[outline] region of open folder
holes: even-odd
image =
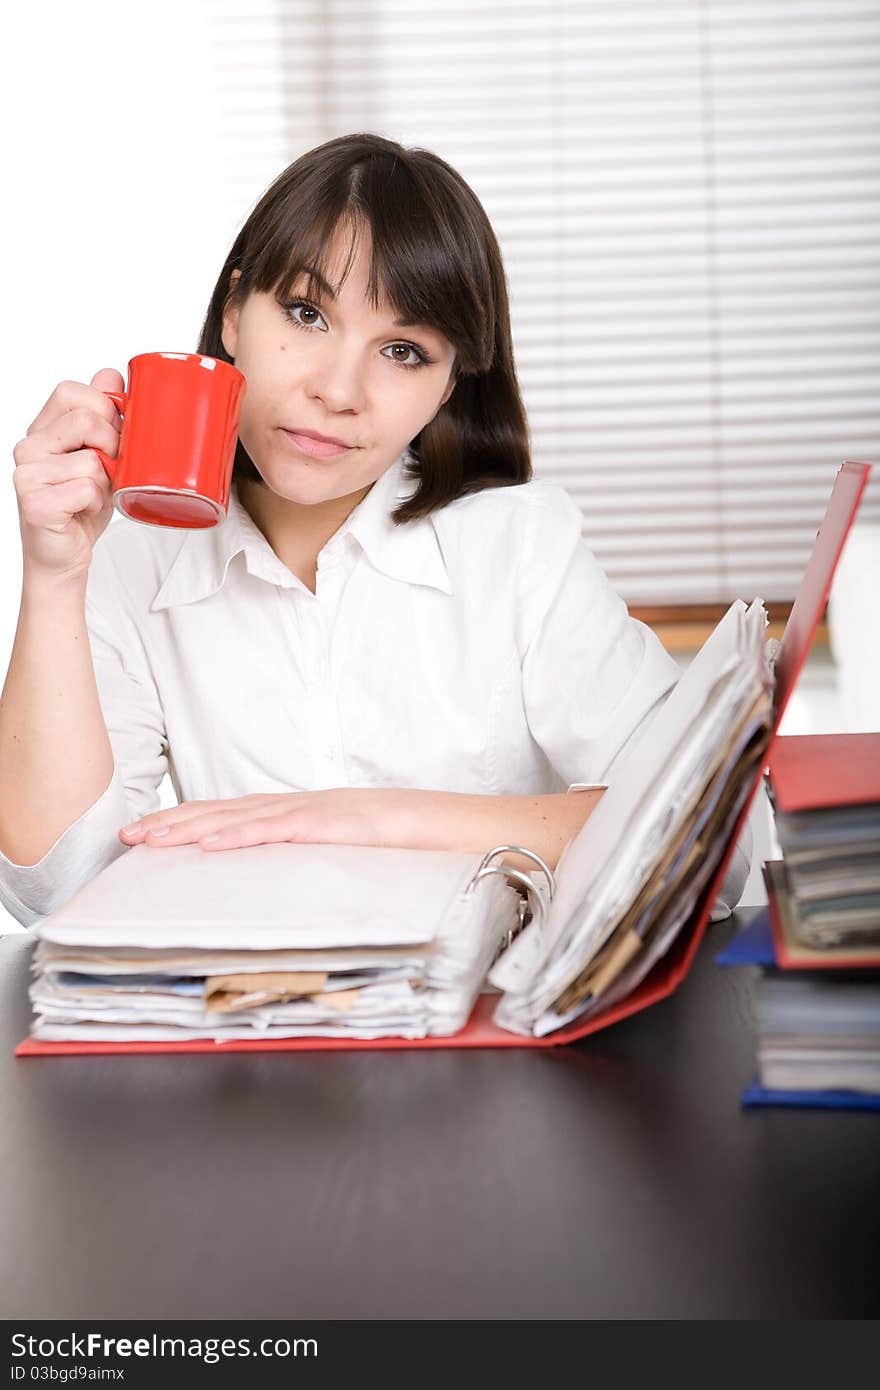
[[[418,1046],[552,1046],[582,1038],[672,993],[690,967],[766,764],[768,753],[827,601],[836,566],[868,480],[870,463],[843,463],[781,640],[767,639],[765,606],[735,601],[615,772],[614,782],[552,871],[524,846],[497,846],[485,855],[349,846],[262,845],[207,859],[195,845],[163,850],[161,872],[145,846],[131,848],[38,926],[31,995],[39,1021],[16,1055]],[[492,860],[511,849],[539,865],[531,876]]]

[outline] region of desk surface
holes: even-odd
[[[739,1092],[752,1075],[751,969],[720,969],[713,957],[753,910],[709,929],[689,975],[672,997],[596,1035],[558,1050],[457,1050],[15,1059],[11,1049],[29,1029],[27,990],[31,937],[0,938],[0,1058],[3,1123],[0,1129],[0,1317],[55,1318],[769,1318],[874,1317],[880,1307],[877,1266],[880,1230],[880,1119],[872,1113],[740,1109]]]

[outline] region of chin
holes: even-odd
[[[259,470],[266,488],[280,498],[295,503],[309,504],[344,497],[364,485],[351,478],[340,464],[329,461],[290,460],[286,459]]]

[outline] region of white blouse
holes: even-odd
[[[16,865],[0,852],[0,902],[26,927],[53,911],[128,848],[117,838],[121,826],[160,808],[159,786],[167,771],[179,802],[336,787],[404,787],[499,795],[524,795],[606,784],[614,758],[680,677],[681,669],[649,627],[631,616],[583,538],[583,513],[563,487],[539,479],[459,498],[430,516],[396,528],[388,515],[417,485],[403,477],[406,450],[379,479],[318,554],[315,594],[277,557],[232,490],[227,518],[215,528],[182,532],[114,519],[95,546],[87,583],[86,615],[98,692],[115,759],[108,788],[33,866]],[[746,826],[721,893],[721,916],[738,903],[750,868],[751,834]]]

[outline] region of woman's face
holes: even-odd
[[[267,486],[277,495],[301,504],[313,504],[348,495],[375,482],[436,413],[453,391],[454,346],[437,330],[422,325],[397,326],[391,308],[374,311],[368,300],[369,232],[360,235],[358,250],[337,300],[324,293],[296,305],[293,301],[307,296],[305,279],[294,285],[284,309],[271,294],[253,292],[241,307],[228,309],[223,319],[222,344],[248,382],[239,422],[240,439]],[[308,456],[288,437],[284,430],[316,431],[354,446],[348,452],[325,460]],[[339,282],[349,242],[337,235],[328,267],[331,285]]]

